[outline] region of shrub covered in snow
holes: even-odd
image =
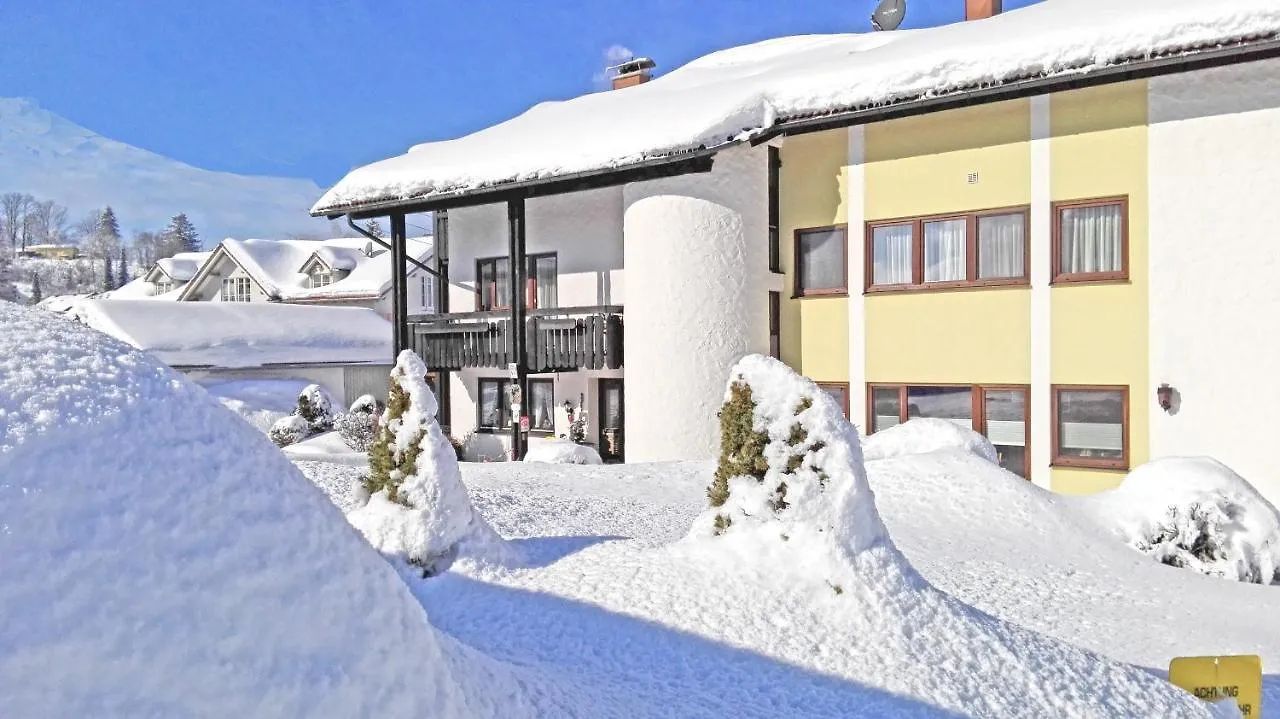
[[[311,435],[309,424],[304,418],[296,414],[291,414],[277,420],[268,431],[268,437],[275,445],[282,448],[299,442]]]
[[[368,451],[372,446],[377,427],[378,419],[384,408],[378,400],[371,395],[363,395],[354,401],[348,412],[334,417],[334,425],[344,443],[353,450],[361,452]]]
[[[870,461],[915,454],[922,454],[949,449],[955,449],[968,452],[998,464],[998,456],[994,447],[986,437],[970,429],[944,419],[916,417],[896,426],[875,433],[862,439],[863,459]]]
[[[560,439],[532,442],[523,461],[533,463],[593,465],[603,464],[601,457],[595,449],[591,446]]]
[[[311,433],[315,434],[332,430],[334,421],[332,402],[327,393],[318,384],[312,384],[304,388],[298,397],[296,414],[305,420]]]
[[[426,367],[413,351],[405,351],[400,355],[390,377],[389,399],[370,452],[370,473],[364,485],[369,501],[347,517],[379,551],[403,558],[420,569],[424,576],[433,576],[447,569],[461,553],[501,560],[511,557],[512,550],[473,508],[463,482],[454,450],[436,421],[437,402],[425,380]]]
[[[813,383],[772,358],[754,355],[742,359],[731,371],[724,404],[720,413],[721,435],[720,458],[708,493],[710,508],[695,522],[694,535],[719,535],[758,531],[790,541],[805,538],[825,543],[847,557],[887,539],[865,475],[857,434],[835,401]]]
[[[1219,461],[1205,457],[1170,457],[1153,461],[1134,469],[1116,489],[1085,499],[1083,504],[1130,545],[1166,564],[1239,581],[1267,584],[1280,583],[1280,513],[1247,482]]]

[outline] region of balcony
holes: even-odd
[[[564,308],[532,309],[526,310],[526,370],[531,373],[621,368],[623,360],[622,306],[591,306]],[[454,371],[473,368],[506,369],[513,359],[510,347],[511,319],[508,311],[486,311],[412,316],[409,320],[410,345],[432,371]]]

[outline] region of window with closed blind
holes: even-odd
[[[983,434],[995,445],[999,462],[1005,469],[1026,479],[1030,478],[1030,430],[1028,410],[1029,387],[1025,385],[976,385],[872,384],[868,387],[867,426],[872,433],[886,429],[916,417],[930,417],[948,421]]]
[[[1098,386],[1054,385],[1052,389],[1053,409],[1053,464],[1058,466],[1124,470],[1129,468],[1129,443],[1128,439],[1129,407],[1128,386]]]

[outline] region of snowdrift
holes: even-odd
[[[1280,513],[1248,482],[1216,460],[1206,457],[1171,457],[1152,461],[1133,470],[1118,488],[1078,500],[1082,509],[1094,515],[1105,527],[1128,544],[1166,564],[1193,569],[1208,575],[1261,584],[1280,583]]]
[[[554,439],[531,442],[523,461],[534,463],[593,465],[603,464],[601,457],[595,449],[589,446],[577,444],[567,440]]]
[[[944,419],[916,417],[906,422],[870,435],[862,440],[864,460],[870,461],[950,449],[968,452],[994,463],[998,463],[998,456],[994,447],[987,438],[971,429],[963,427]]]
[[[437,634],[393,570],[348,526],[341,515],[259,432],[221,407],[197,386],[131,347],[61,317],[0,302],[0,554],[4,566],[0,599],[0,712],[7,716],[75,717],[86,716],[470,716],[521,713],[521,688],[499,666]]]

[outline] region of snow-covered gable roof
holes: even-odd
[[[389,363],[393,357],[391,324],[371,309],[270,303],[192,302],[160,302],[141,300],[94,300],[80,301],[69,313],[89,326],[152,354],[173,367],[243,368],[285,364]]]
[[[391,252],[374,244],[369,255],[364,251],[372,244],[364,238],[342,238],[318,241],[308,240],[267,240],[257,239],[239,240],[228,238],[221,243],[217,251],[223,253],[244,270],[270,298],[283,301],[362,300],[379,298],[389,290],[391,282]],[[308,288],[305,271],[313,258],[319,258],[331,269],[346,271],[346,275],[324,287]],[[432,240],[429,236],[407,239],[409,255],[425,263],[431,256]],[[210,262],[201,275],[207,275],[215,263]],[[185,297],[193,293],[196,282],[191,282],[193,287]]]
[[[1280,31],[1280,3],[1270,0],[1046,0],[992,18],[920,30],[786,37],[712,53],[643,85],[537,105],[516,118],[458,139],[417,145],[404,154],[353,170],[314,204],[312,214],[340,214],[354,207],[474,193],[495,186],[619,168],[650,160],[719,148],[757,136],[788,121],[900,104],[1029,79],[1078,76],[1113,66],[1191,51],[1275,38]]]
[[[213,252],[183,252],[167,258],[163,258],[156,261],[153,270],[158,270],[166,275],[175,282],[186,282],[192,279],[206,260],[211,256]]]

